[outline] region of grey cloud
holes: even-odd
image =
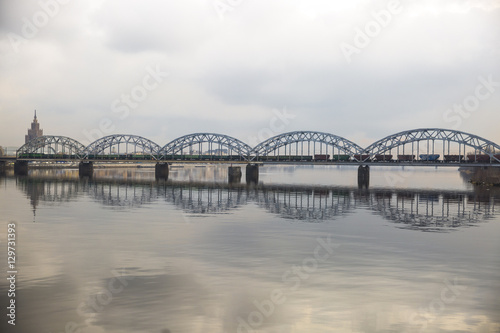
[[[22,16],[29,16],[39,7],[38,2],[2,1],[0,83],[0,113],[15,111],[25,115],[26,123],[21,128],[28,126],[33,108],[40,109],[39,120],[48,133],[75,133],[76,139],[82,139],[82,130],[95,128],[103,118],[116,119],[110,104],[141,82],[146,66],[158,66],[172,74],[123,120],[115,121],[117,131],[157,137],[157,141],[165,141],[197,130],[221,132],[244,138],[268,126],[271,109],[284,107],[298,116],[285,130],[303,129],[327,131],[349,137],[360,131],[373,140],[392,128],[394,132],[418,126],[445,127],[449,124],[443,122],[442,113],[454,103],[462,101],[475,86],[478,77],[491,75],[500,81],[500,68],[497,60],[500,53],[500,7],[493,1],[476,2],[472,1],[412,1],[403,3],[404,10],[348,64],[339,47],[342,42],[352,43],[358,27],[362,28],[372,17],[370,12],[385,9],[388,2],[277,1],[272,3],[261,1],[244,1],[220,20],[212,1],[168,2],[149,0],[145,2],[110,1],[69,4],[34,38],[24,45],[18,53],[7,52],[10,47],[4,32],[19,32]],[[481,121],[481,116],[499,117],[494,111],[500,94],[494,94],[461,129],[476,133],[482,133],[497,141],[496,132]],[[10,146],[20,145],[24,135],[13,130],[17,126],[9,126],[0,136],[0,144]]]

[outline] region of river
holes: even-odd
[[[467,182],[469,175],[454,168],[371,167],[369,189],[357,187],[357,168],[344,166],[265,166],[260,169],[259,185],[227,184],[227,166],[173,166],[168,181],[155,181],[153,168],[96,169],[92,179],[78,177],[78,170],[32,170],[27,177],[16,177],[10,173],[0,177],[0,241],[2,252],[0,263],[1,332],[53,332],[109,333],[128,332],[168,333],[235,332],[500,332],[500,190],[496,187],[477,187]],[[8,225],[15,226],[15,297],[8,297],[10,286],[7,249]],[[15,327],[9,323],[9,303],[15,299]]]

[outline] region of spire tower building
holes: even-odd
[[[28,129],[28,133],[29,134],[25,135],[25,143],[27,143],[32,140],[38,137],[43,136],[43,131],[44,130],[40,129],[40,125],[37,120],[36,109],[34,113],[34,118],[32,124],[31,122],[31,127],[32,128]]]

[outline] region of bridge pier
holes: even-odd
[[[28,175],[28,161],[24,161],[24,160],[22,161],[15,161],[14,166],[14,173],[15,175],[24,176]]]
[[[155,178],[158,179],[163,179],[167,180],[169,175],[169,164],[167,163],[157,163],[155,166]]]
[[[92,177],[93,175],[93,162],[87,162],[81,161],[79,164],[79,176],[82,177]]]
[[[4,174],[6,170],[6,161],[0,161],[0,175]]]
[[[246,167],[246,180],[247,184],[257,184],[259,179],[259,165],[257,164],[248,164]]]
[[[230,166],[228,169],[228,182],[231,183],[239,183],[241,180],[242,173],[241,171],[241,167],[234,167]]]
[[[360,165],[358,169],[358,187],[361,188],[367,188],[369,187],[370,169],[368,165]]]

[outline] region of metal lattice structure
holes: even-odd
[[[177,138],[162,147],[150,140],[141,136],[117,134],[103,137],[85,147],[79,142],[66,136],[41,136],[27,143],[16,151],[17,158],[24,159],[90,159],[157,160],[223,161],[270,162],[289,162],[346,161],[362,163],[374,162],[403,161],[466,163],[480,162],[500,165],[500,145],[476,135],[454,130],[434,128],[424,128],[405,131],[390,135],[373,143],[364,149],[352,141],[330,133],[307,131],[295,131],[277,135],[262,142],[253,148],[240,140],[230,136],[212,133],[194,133]],[[397,157],[392,155],[394,148],[397,152]]]
[[[474,149],[474,154],[484,154],[490,156],[490,162],[500,162],[497,155],[495,156],[494,150],[500,151],[500,145],[475,135],[459,131],[435,128],[424,128],[405,131],[400,132],[386,137],[373,143],[364,150],[363,154],[365,154],[363,160],[368,160],[372,159],[377,155],[384,154],[394,149],[408,144],[412,144],[411,152],[415,151],[414,143],[417,143],[416,151],[419,152],[419,142],[424,141],[428,141],[427,153],[429,153],[430,148],[434,149],[434,141],[443,141],[443,155],[445,155],[446,149],[446,145],[448,145],[448,153],[450,153],[450,142],[458,143],[459,147],[459,156],[465,153],[465,148],[469,147]]]
[[[252,153],[256,158],[266,156],[282,147],[285,147],[285,156],[286,154],[286,149],[288,146],[290,153],[292,148],[292,144],[296,144],[295,151],[297,156],[299,153],[299,143],[307,142],[308,146],[305,154],[303,145],[301,144],[300,155],[307,155],[314,154],[315,150],[314,146],[311,154],[310,143],[318,143],[327,145],[325,153],[328,154],[328,146],[332,146],[332,155],[335,147],[342,153],[350,156],[353,158],[363,150],[360,146],[353,142],[342,137],[328,133],[309,131],[295,131],[281,134],[268,139],[253,148]]]
[[[247,144],[233,137],[225,135],[213,133],[195,133],[180,137],[168,143],[160,150],[160,154],[164,159],[166,156],[179,155],[183,155],[186,148],[189,154],[193,153],[194,149],[197,148],[199,154],[203,154],[203,150],[202,148],[203,144],[208,144],[208,153],[212,155],[215,150],[221,152],[223,147],[228,149],[227,155],[238,155],[242,160],[247,160],[252,148]]]
[[[60,157],[81,158],[84,150],[85,150],[85,146],[79,142],[71,138],[63,136],[56,136],[46,135],[44,136],[38,137],[21,146],[16,152],[16,156],[19,158],[26,157],[33,157],[32,154],[49,154],[55,157],[62,156]]]
[[[109,149],[111,154],[119,155],[138,154],[149,157],[156,160],[161,147],[154,142],[141,136],[131,135],[116,134],[104,137],[95,141],[85,148],[85,158],[97,158],[101,155],[105,154],[106,149]],[[125,146],[125,150],[119,150],[124,144]],[[115,151],[111,151],[114,146]]]

